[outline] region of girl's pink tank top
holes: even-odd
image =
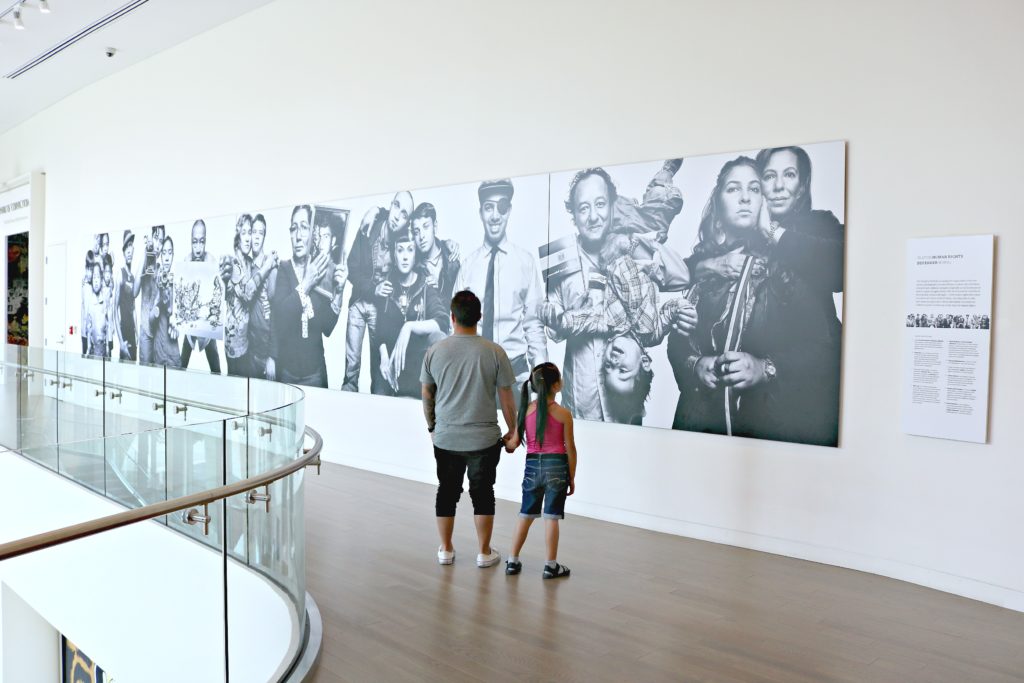
[[[525,425],[527,448],[527,452],[533,454],[562,454],[566,453],[564,441],[564,425],[558,421],[549,413],[547,417],[547,422],[542,445],[537,443],[536,432],[537,410],[526,416]]]

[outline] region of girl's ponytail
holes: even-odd
[[[536,419],[536,440],[539,447],[543,446],[544,433],[546,429],[548,409],[547,396],[548,398],[549,387],[545,379],[542,365],[534,369],[532,380],[537,396]]]
[[[528,377],[523,383],[521,391],[521,396],[517,420],[517,431],[520,442],[525,445],[525,425],[526,415],[530,400],[530,388],[531,378]]]

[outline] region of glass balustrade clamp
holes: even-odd
[[[269,492],[269,484],[264,487],[264,492],[261,493],[254,489],[248,492],[246,499],[249,504],[254,504],[260,502],[264,502],[265,504],[266,511],[269,515],[270,509],[270,504],[271,496]]]
[[[209,513],[209,508],[208,504],[203,504],[203,514],[199,513],[197,507],[182,511],[182,522],[190,525],[203,524],[203,535],[209,535],[209,526],[213,518]]]

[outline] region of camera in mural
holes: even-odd
[[[469,288],[484,304],[479,333],[504,346],[520,382],[534,365],[549,359],[563,368],[563,402],[579,419],[827,445],[837,444],[844,247],[845,144],[830,142],[590,168],[290,206],[152,227],[144,232],[143,258],[133,258],[135,233],[125,230],[121,253],[111,253],[109,236],[97,235],[89,244],[83,288],[83,353],[183,367],[257,378],[378,395],[419,397],[418,372],[427,347],[451,333],[448,306],[454,292]],[[175,259],[174,244],[191,244]]]

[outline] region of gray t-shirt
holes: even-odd
[[[436,343],[426,351],[420,377],[421,384],[436,384],[435,411],[436,422],[432,440],[437,447],[454,451],[476,451],[492,446],[502,437],[498,426],[496,392],[498,388],[512,387],[516,381],[508,356],[501,346],[480,336],[455,334]]]

